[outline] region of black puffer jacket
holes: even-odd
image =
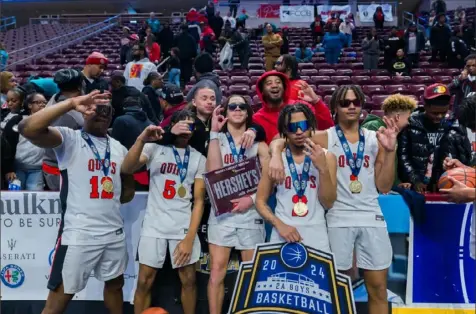
[[[424,181],[426,169],[430,155],[434,152],[434,158],[432,176],[428,186],[429,191],[434,191],[434,185],[443,172],[443,161],[446,157],[450,156],[459,160],[466,165],[471,157],[471,147],[464,128],[460,127],[457,121],[452,119],[445,120],[440,123],[437,133],[443,134],[435,147],[431,145],[427,135],[428,131],[425,127],[424,121],[425,117],[425,113],[418,113],[410,116],[409,125],[401,133],[398,139],[398,174],[402,182],[410,182],[413,186]]]

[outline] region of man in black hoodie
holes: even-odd
[[[403,38],[404,42],[404,51],[408,59],[412,63],[412,67],[414,68],[418,67],[419,56],[421,51],[425,48],[425,37],[423,33],[417,29],[416,24],[412,22],[405,33]]]
[[[168,22],[165,22],[163,27],[161,31],[158,34],[157,40],[160,45],[164,60],[166,58],[170,55],[170,51],[172,47],[172,45],[174,41],[174,36],[173,31],[172,31]]]
[[[432,57],[429,61],[436,61],[436,56],[439,55],[441,62],[446,62],[449,50],[449,44],[451,36],[451,31],[450,27],[446,23],[446,16],[443,14],[441,14],[437,17],[438,23],[431,28],[430,37],[430,41],[432,49]]]
[[[154,124],[158,124],[159,122],[147,96],[133,87],[125,85],[125,78],[121,72],[117,71],[112,74],[111,79],[111,94],[112,98],[111,103],[114,109],[114,113],[112,123],[117,118],[124,114],[124,107],[125,99],[129,97],[136,97],[140,100],[140,104],[142,108],[149,118]]]
[[[211,84],[215,92],[216,98],[216,103],[221,105],[222,97],[222,93],[220,89],[220,83],[219,76],[213,72],[214,66],[214,62],[212,57],[208,52],[203,52],[196,58],[194,63],[195,77],[197,82],[187,95],[187,102],[191,102],[195,94],[195,90],[199,88],[204,84]]]
[[[457,27],[454,31],[450,43],[450,51],[448,61],[449,67],[460,69],[464,68],[465,64],[465,59],[469,54],[470,51],[468,47],[463,38],[463,31],[461,27]]]
[[[397,27],[393,26],[390,34],[386,40],[384,40],[384,65],[386,69],[387,69],[391,68],[391,64],[396,55],[397,51],[404,48],[404,42],[402,38],[398,37],[397,31]]]
[[[187,85],[192,75],[193,70],[192,68],[193,64],[193,60],[197,54],[197,41],[189,34],[188,30],[188,26],[185,24],[181,26],[181,33],[175,38],[174,43],[174,47],[178,48],[180,52],[179,56],[181,68],[181,78],[186,86]]]

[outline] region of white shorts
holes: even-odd
[[[169,251],[172,261],[172,265],[174,269],[177,268],[173,259],[173,254],[176,247],[182,240],[166,239],[143,236],[141,236],[139,241],[138,254],[140,264],[146,265],[150,267],[159,269],[162,268],[165,260],[168,246]],[[197,235],[194,240],[191,256],[190,262],[184,266],[190,265],[196,263],[200,259],[201,251],[201,247],[199,239]]]
[[[92,275],[99,280],[105,282],[116,278],[124,274],[127,266],[128,258],[126,243],[125,240],[109,244],[101,245],[60,245],[57,249],[52,266],[50,277],[48,283],[48,288],[53,291],[63,282],[65,294],[74,294],[83,290],[86,286],[88,280]]]
[[[295,226],[297,229],[303,240],[302,243],[310,247],[327,252],[331,252],[327,231],[326,225],[322,224],[321,225],[309,226]],[[270,242],[286,242],[279,234],[275,228],[273,228],[270,238]]]
[[[263,243],[265,242],[265,231],[264,227],[259,229],[246,229],[229,227],[217,224],[208,225],[208,243],[224,247],[234,248],[238,250],[251,250],[256,248],[256,244]]]
[[[392,262],[393,252],[388,232],[386,227],[328,227],[329,239],[332,251],[334,254],[338,270],[348,270],[352,268],[353,260],[353,253],[355,248],[357,263],[357,267],[367,270],[383,270],[389,268]]]

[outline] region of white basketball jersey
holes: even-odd
[[[350,190],[350,178],[352,173],[340,141],[337,135],[335,126],[327,130],[328,138],[328,150],[335,154],[337,161],[337,198],[334,203],[333,208],[329,210],[326,216],[327,222],[329,227],[384,227],[386,224],[379,205],[378,198],[379,195],[375,183],[375,164],[378,151],[378,142],[375,131],[363,129],[365,138],[364,157],[361,169],[358,176],[358,180],[362,183],[362,191],[357,194],[353,194]],[[351,151],[356,156],[359,141],[355,143],[348,143]]]
[[[120,171],[123,160],[128,150],[114,139],[109,136],[110,148],[110,164],[108,176],[112,179],[114,187],[113,192],[109,193],[102,189],[102,183],[105,176],[102,167],[102,161],[98,160],[89,145],[81,136],[81,130],[75,130],[65,127],[57,127],[63,138],[62,144],[54,149],[62,176],[60,196],[63,215],[62,245],[88,245],[113,243],[124,239],[123,219],[120,213],[120,206],[121,184]],[[107,142],[106,138],[100,138],[89,135],[92,141],[96,147],[101,158],[105,157]]]
[[[318,199],[319,185],[319,172],[311,162],[307,187],[304,194],[307,199],[308,214],[305,217],[293,216],[293,208],[294,204],[292,200],[293,196],[297,195],[296,191],[293,185],[290,171],[285,152],[283,152],[282,156],[285,172],[285,179],[283,183],[276,186],[276,196],[277,204],[275,210],[275,214],[280,220],[289,225],[294,226],[308,226],[325,225],[325,210]],[[297,173],[299,177],[302,174],[304,162],[299,164],[295,163]]]
[[[189,163],[185,180],[181,183],[178,166],[177,165],[172,147],[151,143],[145,145],[142,153],[148,158],[147,166],[150,171],[150,185],[147,206],[142,227],[142,235],[150,237],[182,240],[188,232],[192,211],[192,205],[191,201],[193,196],[192,186],[196,178],[203,179],[203,174],[205,170],[205,157],[196,150],[190,147],[190,152]],[[186,194],[183,198],[179,196],[178,191],[180,184],[184,186],[186,190]],[[184,161],[185,149],[176,148],[182,162]]]
[[[247,212],[240,214],[235,214],[229,213],[223,214],[218,217],[215,217],[215,209],[211,208],[208,224],[218,224],[234,228],[253,229],[257,229],[264,228],[264,221],[257,211],[255,206],[252,206]],[[225,133],[219,133],[218,137],[223,164],[224,167],[235,163],[235,161],[227,138]],[[244,154],[244,159],[258,156],[258,148],[259,144],[255,143],[252,147],[246,150]],[[236,146],[236,152],[240,153],[241,146]]]

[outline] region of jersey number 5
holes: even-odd
[[[94,176],[90,178],[91,189],[90,198],[93,199],[99,199],[99,195],[101,199],[112,199],[114,195],[114,192],[107,192],[103,190],[102,189],[100,196],[99,194],[99,182],[98,176]],[[101,180],[101,186],[107,177],[103,177]]]
[[[173,180],[167,180],[166,179],[163,193],[163,197],[166,199],[172,199],[175,197],[176,193],[175,184],[177,183]]]

